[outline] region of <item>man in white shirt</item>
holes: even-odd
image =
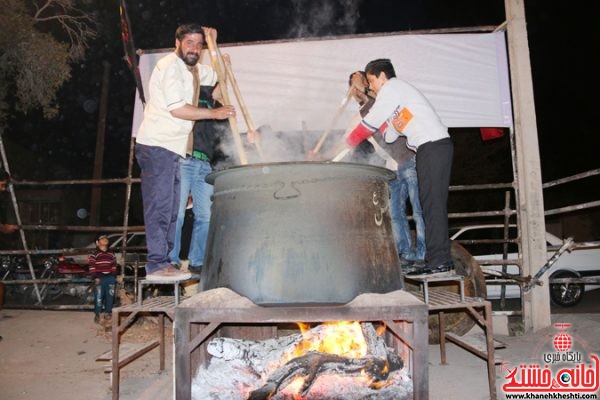
[[[376,101],[368,113],[346,139],[347,144],[354,147],[377,131],[383,132],[386,143],[392,143],[401,135],[406,137],[408,147],[416,151],[416,166],[420,201],[423,211],[426,247],[425,253],[426,265],[422,267],[415,267],[411,274],[428,274],[451,271],[454,267],[450,252],[450,241],[448,235],[448,226],[447,203],[453,152],[453,145],[447,129],[430,103],[420,91],[408,83],[397,78],[393,67],[389,59],[377,59],[368,63],[365,70],[370,89],[377,93]]]
[[[144,112],[144,118],[136,138],[136,158],[141,170],[141,183],[148,254],[148,260],[146,266],[147,280],[170,280],[187,279],[192,276],[187,272],[181,271],[172,265],[168,256],[173,247],[180,196],[180,178],[179,161],[181,157],[185,157],[188,140],[193,127],[193,121],[204,119],[226,119],[235,115],[234,106],[225,106],[213,109],[201,108],[197,106],[201,72],[198,64],[206,35],[213,35],[216,39],[216,30],[195,24],[180,25],[176,32],[175,51],[159,60],[152,73],[149,83],[149,97]]]
[[[410,149],[406,145],[406,137],[400,137],[392,143],[386,143],[382,135],[374,135],[367,140],[378,145],[375,150],[386,162],[386,167],[396,172],[396,178],[389,182],[390,196],[391,196],[390,207],[392,226],[402,268],[406,272],[413,270],[415,265],[422,266],[425,258],[425,227],[422,210],[419,199],[419,193],[417,176],[415,151]],[[359,114],[362,118],[366,117],[375,102],[376,94],[369,90],[369,85],[364,71],[357,71],[350,75],[349,84],[355,87],[351,93],[360,106]],[[415,224],[415,241],[414,246],[407,216],[406,207],[407,200],[410,200],[413,220]]]

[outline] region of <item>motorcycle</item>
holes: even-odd
[[[44,269],[38,279],[70,279],[67,283],[58,283],[44,284],[40,286],[40,294],[42,299],[55,300],[64,295],[67,295],[79,299],[82,304],[93,304],[95,285],[87,266],[76,263],[73,259],[62,256],[58,257],[54,256],[49,258],[44,261]],[[135,290],[133,266],[125,265],[125,276],[122,283],[118,283],[117,293],[121,287],[125,291],[125,295],[132,296]],[[116,295],[116,303],[120,302],[120,296]]]
[[[44,283],[39,286],[40,296],[42,300],[55,300],[63,295],[67,295],[78,299],[81,304],[93,304],[94,300],[94,284],[90,274],[87,268],[73,262],[67,258],[63,257],[50,257],[44,261],[44,268],[38,279],[64,279],[68,282]],[[31,293],[34,297],[36,293]]]
[[[6,255],[2,255],[0,258],[0,281],[8,281],[31,280],[32,278],[31,273],[25,262],[24,258],[20,256]],[[33,286],[29,284],[7,284],[5,287],[5,294],[6,298],[11,298],[18,299],[23,298],[33,291]]]

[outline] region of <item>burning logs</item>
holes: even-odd
[[[386,385],[385,381],[391,372],[401,369],[403,365],[402,360],[394,352],[389,352],[386,360],[373,356],[368,356],[356,359],[331,354],[315,352],[310,352],[303,356],[292,359],[273,373],[268,379],[266,384],[259,389],[252,392],[247,400],[268,400],[282,387],[286,386],[296,378],[301,377],[303,381],[299,391],[300,395],[306,396],[318,377],[323,374],[360,375],[367,376],[369,380],[369,387],[377,389],[381,384]]]
[[[300,324],[303,334],[293,334],[261,341],[253,341],[221,337],[215,338],[208,342],[207,351],[212,357],[209,365],[200,369],[192,389],[194,399],[247,399],[251,400],[272,399],[308,399],[319,398],[351,400],[368,398],[387,399],[412,398],[411,383],[403,366],[403,361],[392,348],[388,347],[371,323],[347,323],[323,324],[311,328]],[[331,343],[332,337],[338,349],[332,350]],[[339,334],[340,326],[346,334]]]

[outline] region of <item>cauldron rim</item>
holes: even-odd
[[[218,177],[225,174],[232,173],[238,170],[258,169],[266,167],[287,166],[297,165],[302,166],[326,166],[350,168],[355,168],[363,170],[370,169],[381,176],[388,181],[395,179],[396,173],[386,168],[368,164],[326,161],[325,162],[305,161],[292,161],[288,162],[261,163],[242,165],[237,165],[209,173],[204,181],[212,185]]]

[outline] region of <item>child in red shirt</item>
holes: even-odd
[[[109,241],[107,235],[100,235],[96,241],[96,250],[88,257],[89,271],[93,278],[95,283],[95,306],[94,311],[95,313],[94,322],[99,323],[100,317],[100,313],[103,312],[106,319],[110,319],[112,315],[113,301],[114,303],[117,269],[117,265],[115,256],[113,252],[108,250]]]

